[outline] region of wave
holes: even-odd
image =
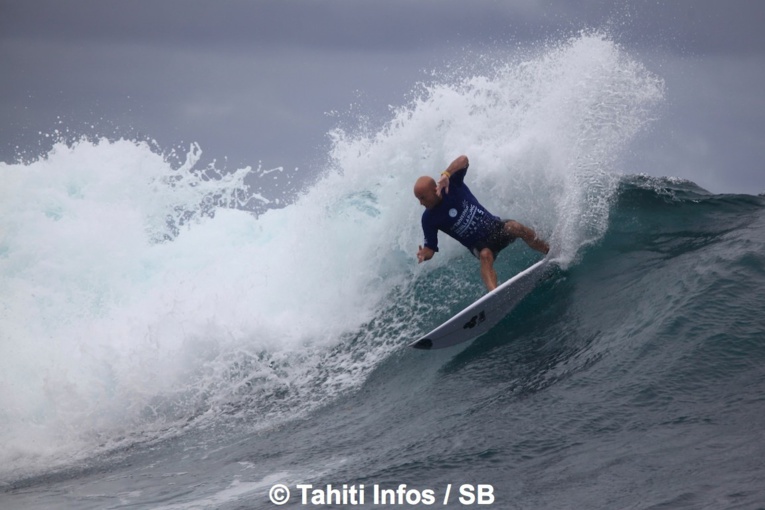
[[[481,288],[476,277],[452,262],[467,255],[456,243],[447,243],[434,261],[418,267],[413,253],[420,240],[419,207],[410,190],[419,174],[435,174],[460,152],[471,156],[470,187],[490,211],[520,220],[551,240],[562,268],[576,267],[587,247],[601,243],[609,229],[614,201],[625,199],[617,164],[630,141],[650,123],[663,96],[663,81],[601,34],[583,34],[525,57],[484,62],[485,68],[421,85],[408,103],[392,111],[392,119],[376,132],[334,130],[328,164],[318,181],[287,202],[270,201],[267,191],[251,186],[279,176],[263,169],[245,168],[230,172],[198,167],[200,149],[194,145],[179,167],[149,144],[128,140],[88,140],[57,144],[40,160],[0,166],[4,184],[0,210],[0,326],[2,333],[0,412],[0,463],[10,472],[44,469],[121,446],[163,438],[197,426],[265,427],[308,412],[363,383],[371,372],[429,323],[444,317]],[[497,269],[511,275],[529,261],[520,250]]]

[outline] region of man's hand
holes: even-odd
[[[449,191],[449,186],[450,178],[446,173],[442,173],[437,183],[436,192],[438,196],[442,197],[442,189],[447,195]]]
[[[443,171],[437,183],[436,191],[439,197],[443,197],[441,191],[444,190],[448,195],[449,189],[449,178],[457,172],[466,170],[469,165],[469,161],[466,155],[461,155],[451,162],[444,172]]]
[[[418,246],[419,249],[417,255],[418,263],[422,263],[424,261],[430,260],[433,256],[435,251],[427,247]]]

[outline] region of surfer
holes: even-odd
[[[494,262],[499,252],[511,243],[517,238],[524,240],[528,246],[544,254],[548,254],[549,246],[545,241],[538,239],[534,230],[514,220],[503,220],[493,215],[481,205],[464,183],[464,178],[469,165],[468,157],[462,155],[455,159],[440,176],[438,183],[430,176],[422,176],[415,182],[414,195],[425,208],[422,217],[422,226],[425,238],[424,246],[420,246],[417,255],[418,263],[431,259],[438,250],[437,231],[441,230],[461,243],[480,261],[481,277],[489,292],[497,287],[497,275],[494,269]]]

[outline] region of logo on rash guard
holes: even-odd
[[[483,213],[477,206],[466,201],[463,201],[463,211],[459,218],[456,221],[452,228],[455,234],[459,237],[470,236],[478,227],[478,220],[483,217]]]

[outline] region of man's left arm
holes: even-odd
[[[442,197],[441,193],[443,189],[448,195],[450,178],[458,172],[467,170],[469,163],[467,156],[463,155],[458,157],[442,172],[437,184],[437,194]]]

